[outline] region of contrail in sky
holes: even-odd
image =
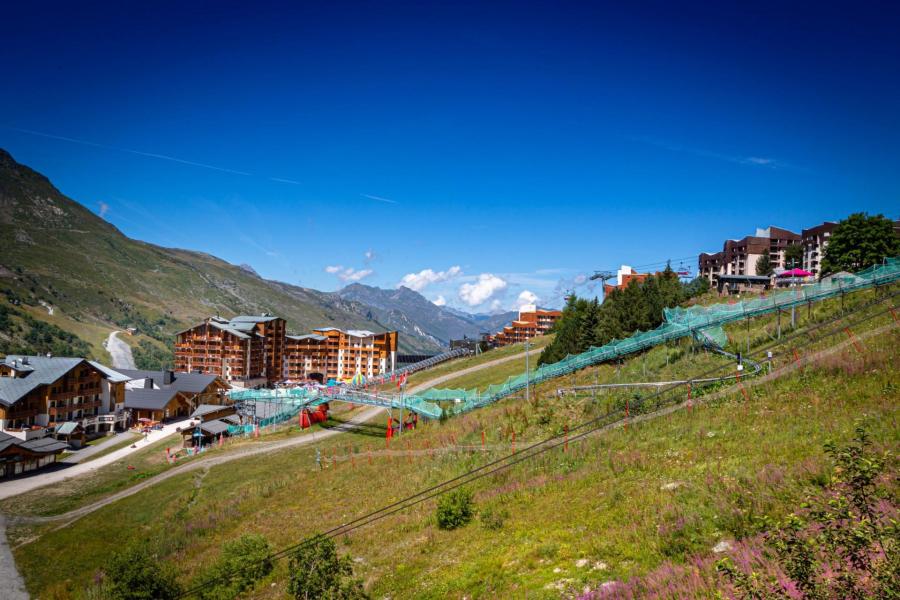
[[[399,202],[395,200],[367,194],[361,194],[361,196],[370,199],[382,202],[394,204],[399,204]]]
[[[216,166],[182,159],[171,156],[112,146],[89,141],[16,127],[7,127],[9,129],[24,133],[48,138],[61,140],[104,149],[129,153],[137,155],[160,159],[213,170],[246,176],[252,176],[251,173]]]

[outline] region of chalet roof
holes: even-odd
[[[65,422],[55,426],[54,431],[55,434],[68,435],[74,432],[79,426],[79,424],[75,422]]]
[[[43,438],[24,441],[4,432],[0,432],[0,453],[11,447],[17,447],[31,452],[45,454],[57,453],[67,448],[69,444],[50,438]]]
[[[177,389],[170,388],[164,389],[147,389],[142,388],[138,389],[126,390],[124,407],[128,409],[159,410],[163,410],[166,406],[179,392]]]
[[[108,380],[114,383],[126,382],[131,380],[131,378],[120,370],[114,370],[95,361],[88,361],[89,363],[106,376]]]
[[[190,416],[190,418],[198,418],[227,409],[233,410],[233,406],[227,405],[201,404],[197,408]]]
[[[325,336],[314,334],[305,334],[303,335],[286,335],[285,337],[293,340],[300,341],[309,339],[319,341],[323,341],[328,338]]]
[[[221,323],[210,321],[210,325],[216,328],[229,333],[239,338],[244,339],[248,339],[252,336],[233,327],[228,324]]]
[[[217,435],[228,431],[229,424],[222,420],[217,419],[198,424],[201,431],[210,435]]]
[[[176,334],[184,333],[206,324],[235,336],[241,339],[247,339],[258,336],[258,334],[252,331],[252,324],[249,328],[253,335],[248,335],[248,333],[240,330],[232,325],[229,321],[216,317],[210,317],[206,322],[198,324],[176,332]]]
[[[232,323],[242,322],[257,323],[269,322],[280,319],[280,317],[269,315],[240,315],[242,316],[237,316],[231,319]]]
[[[382,335],[371,331],[365,330],[346,330],[338,328],[332,327],[315,328],[314,331],[319,332],[330,332],[334,331],[346,334],[351,336],[358,337],[371,337],[377,335]]]
[[[3,360],[3,364],[23,374],[18,377],[0,377],[0,405],[11,406],[32,391],[43,385],[51,385],[75,367],[85,362],[100,371],[103,376],[112,381],[125,381],[122,374],[98,363],[75,357],[59,357],[8,355]],[[22,370],[23,361],[27,359],[29,369]]]
[[[119,372],[127,376],[132,380],[147,379],[152,379],[154,386],[163,389],[172,389],[190,394],[196,394],[202,392],[217,379],[217,375],[213,374],[206,374],[183,372],[172,372],[173,380],[171,384],[164,384],[164,375],[163,371],[140,370],[134,369],[123,369]]]

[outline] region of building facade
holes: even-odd
[[[392,332],[378,333],[362,330],[344,330],[336,328],[325,328],[316,330],[311,334],[287,337],[285,357],[285,379],[293,381],[315,379],[321,381],[350,379],[357,375],[372,377],[388,373],[396,369],[398,335],[396,331]]]
[[[329,357],[327,337],[319,334],[308,334],[304,335],[287,335],[284,361],[285,381],[299,381],[314,378],[324,382],[328,368]]]
[[[119,408],[124,403],[126,376],[100,364],[83,358],[9,355],[0,364],[0,431],[25,440],[43,437],[63,423],[75,424],[87,434],[108,431],[124,423],[124,416]]]
[[[722,251],[714,253],[700,253],[698,260],[698,268],[699,276],[704,277],[714,286],[720,275],[739,276],[757,276],[756,263],[762,257],[768,255],[772,269],[785,269],[785,253],[789,245],[801,243],[801,235],[782,228],[771,226],[764,229],[757,229],[756,234],[737,240],[728,240],[724,243]]]
[[[286,333],[286,323],[284,319],[267,315],[254,316],[239,316],[229,320],[218,317],[210,317],[200,324],[176,334],[175,351],[175,370],[181,372],[196,372],[216,375],[228,382],[240,382],[246,385],[279,381],[283,374]]]
[[[803,251],[803,261],[802,268],[816,276],[818,275],[825,250],[832,234],[838,223],[830,222],[826,222],[808,229],[803,229],[801,234]]]
[[[562,315],[562,311],[538,309],[535,305],[526,305],[519,310],[519,318],[486,340],[494,346],[503,346],[511,344],[524,342],[538,336],[548,333],[556,322]]]

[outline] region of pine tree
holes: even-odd
[[[582,318],[579,336],[579,352],[584,352],[592,346],[597,344],[597,328],[599,324],[600,310],[600,304],[596,297],[588,305]]]

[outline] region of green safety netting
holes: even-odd
[[[431,418],[438,418],[446,412],[440,404],[450,404],[448,410],[454,414],[476,409],[523,390],[528,385],[535,385],[593,365],[617,359],[675,339],[691,336],[704,344],[722,348],[728,343],[722,325],[835,297],[845,293],[894,282],[900,279],[900,258],[893,258],[858,273],[837,275],[815,284],[773,292],[749,300],[704,306],[664,309],[664,323],[654,330],[636,333],[627,339],[613,341],[601,347],[593,347],[581,354],[571,355],[556,363],[546,365],[510,378],[504,383],[491,385],[483,390],[434,388],[418,394],[406,396],[393,396],[365,393],[356,390],[342,389],[330,394],[307,389],[251,390],[232,393],[232,398],[282,403],[285,415],[282,421],[296,414],[302,408],[333,400],[411,410]]]
[[[524,389],[527,383],[533,385],[600,363],[614,360],[668,341],[692,335],[701,342],[723,347],[728,341],[722,326],[736,321],[831,298],[849,292],[891,283],[900,279],[900,257],[896,257],[857,273],[837,275],[815,284],[769,293],[764,296],[744,301],[686,308],[671,308],[664,311],[665,322],[655,330],[637,333],[624,340],[615,340],[601,347],[593,347],[581,354],[568,356],[557,363],[544,365],[527,373],[509,378],[505,383],[492,385],[481,391],[474,389],[432,389],[408,398],[404,401],[453,402],[452,411],[458,413],[478,408]]]

